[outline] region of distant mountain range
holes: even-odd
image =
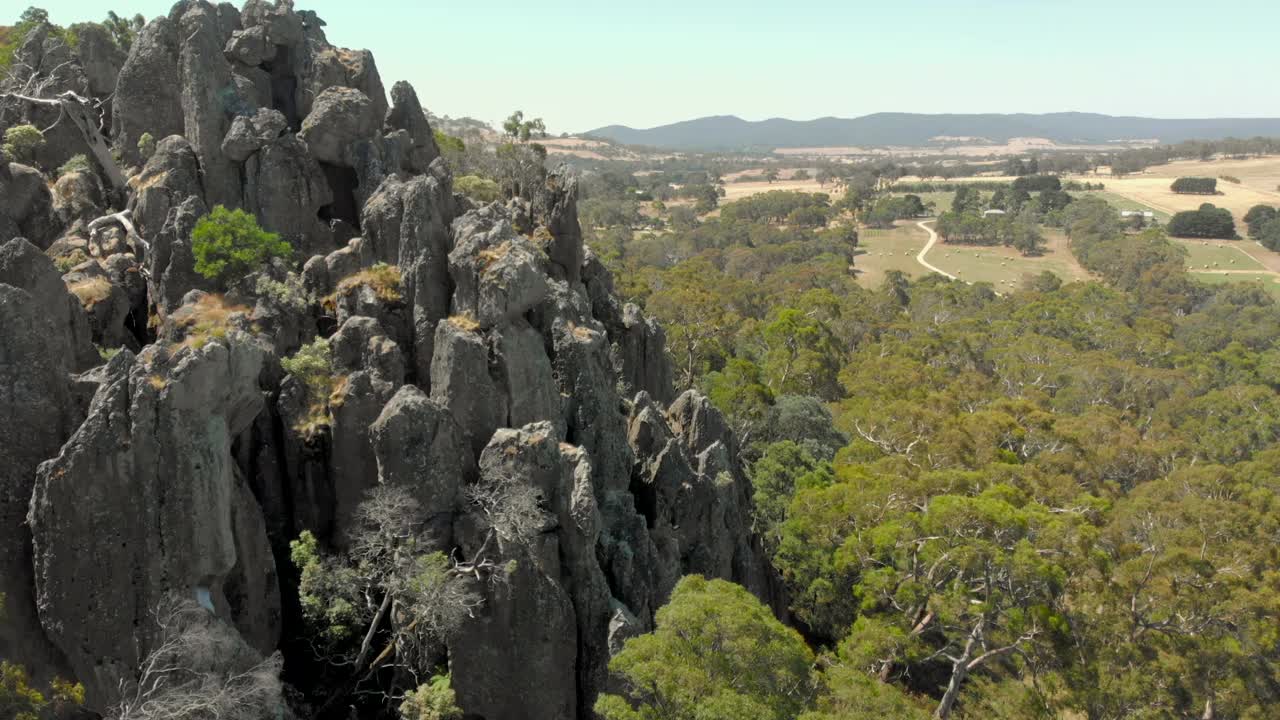
[[[683,150],[731,150],[800,147],[866,147],[899,146],[919,147],[942,144],[936,138],[980,138],[998,145],[1019,137],[1044,138],[1059,144],[1095,144],[1145,140],[1173,143],[1194,139],[1218,139],[1230,137],[1280,136],[1280,118],[1256,119],[1161,119],[1068,112],[1045,114],[931,114],[879,113],[851,119],[829,117],[806,121],[775,119],[752,122],[733,116],[712,116],[643,130],[617,125],[596,129],[587,134],[624,144]]]

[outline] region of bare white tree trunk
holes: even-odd
[[[97,121],[90,100],[68,90],[54,98],[45,98],[28,96],[15,93],[0,94],[0,99],[9,98],[44,106],[60,108],[60,112],[67,117],[75,124],[95,158],[103,169],[113,189],[120,194],[127,194],[127,183],[112,154],[106,138],[103,134]]]

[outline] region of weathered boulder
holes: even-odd
[[[91,169],[66,173],[60,176],[55,183],[52,191],[53,209],[62,227],[76,226],[79,230],[86,228],[88,223],[104,214],[103,210],[106,204],[104,191],[98,176]]]
[[[391,177],[381,184],[377,192],[364,206],[360,224],[366,236],[361,244],[362,264],[369,265],[379,262],[395,263],[401,268],[402,290],[410,314],[409,321],[412,339],[410,377],[422,385],[431,375],[437,322],[449,315],[452,284],[449,273],[448,258],[452,245],[449,226],[453,219],[450,187],[433,174],[415,177],[407,182]]]
[[[93,346],[88,321],[78,299],[70,293],[50,258],[24,239],[17,238],[0,245],[0,283],[27,291],[57,326],[57,330],[53,335],[63,359],[70,371],[79,372],[97,364],[101,361]]]
[[[127,56],[115,43],[102,25],[94,23],[85,23],[76,28],[77,45],[74,52],[79,59],[86,79],[89,93],[96,97],[107,97],[115,90],[117,78],[126,60]]]
[[[394,84],[391,91],[392,106],[387,115],[385,125],[390,128],[403,131],[407,136],[409,146],[405,153],[405,170],[416,174],[426,172],[432,163],[440,154],[434,135],[414,88],[407,82],[401,81]]]
[[[242,197],[238,168],[222,151],[222,143],[230,126],[231,117],[253,111],[251,107],[240,94],[233,80],[230,66],[222,52],[225,42],[217,11],[205,2],[190,0],[177,25],[182,40],[178,57],[181,107],[184,121],[183,135],[189,140],[200,160],[205,202],[210,208],[220,204],[229,207],[240,207]],[[170,15],[176,14],[183,5],[179,4]]]
[[[603,682],[608,655],[606,642],[609,613],[609,592],[593,550],[600,523],[591,484],[589,463],[581,450],[559,444],[549,423],[539,423],[516,430],[504,429],[495,434],[480,458],[480,484],[499,490],[525,487],[535,492],[543,519],[539,530],[522,534],[492,523],[483,513],[459,524],[464,552],[473,558],[487,539],[498,548],[494,562],[503,567],[507,559],[517,561],[502,583],[491,583],[485,589],[485,605],[476,618],[466,623],[450,642],[450,664],[460,705],[478,716],[500,720],[533,717],[573,718],[591,701]]]
[[[660,403],[670,403],[674,398],[674,371],[670,357],[666,351],[666,337],[661,325],[651,318],[646,317],[637,305],[627,303],[623,310],[622,331],[616,338],[614,347],[617,355],[617,364],[620,377],[633,391],[647,392]]]
[[[244,167],[245,186],[244,191],[247,209],[255,215],[263,228],[278,233],[304,255],[327,252],[332,249],[331,235],[317,217],[320,208],[332,202],[333,196],[322,170],[303,142],[296,135],[286,134],[266,144],[249,157]]]
[[[378,472],[370,428],[403,383],[404,362],[398,347],[377,321],[366,317],[353,317],[345,322],[331,340],[335,372],[342,376],[329,400],[331,419],[329,471],[333,486],[335,535],[335,544],[342,548],[349,536],[355,511],[377,482]]]
[[[275,48],[268,38],[266,26],[260,25],[243,30],[234,32],[224,48],[224,53],[229,60],[237,61],[246,66],[258,66],[275,56]]]
[[[561,416],[562,400],[556,386],[552,368],[541,334],[521,318],[498,330],[495,361],[501,385],[507,394],[506,406],[508,410],[507,427],[519,427],[541,421],[550,422],[555,428],[556,437],[564,438],[565,424]]]
[[[232,329],[223,341],[194,346],[149,346],[138,358],[125,350],[112,359],[85,421],[56,457],[40,466],[28,519],[32,530],[38,601],[47,635],[65,654],[80,681],[86,685],[88,707],[101,709],[111,698],[120,680],[131,676],[153,641],[151,610],[170,593],[210,602],[218,615],[254,632],[248,640],[257,647],[274,647],[280,626],[269,621],[278,611],[278,587],[270,579],[274,569],[255,501],[235,475],[230,442],[262,408],[257,379],[264,356],[248,337]]]
[[[304,33],[302,18],[295,12],[291,3],[278,3],[267,0],[247,0],[241,12],[241,22],[246,32],[261,26],[271,44],[282,46],[291,47],[303,41]]]
[[[152,238],[150,251],[147,256],[149,276],[148,280],[150,300],[162,316],[171,313],[183,304],[182,299],[192,290],[215,290],[215,282],[195,272],[195,259],[191,245],[191,238],[196,222],[209,211],[199,196],[191,196],[177,206],[170,209],[162,227]]]
[[[367,50],[354,50],[332,47],[321,37],[310,38],[289,53],[293,59],[293,72],[297,79],[296,103],[301,118],[309,115],[326,90],[337,87],[348,88],[359,91],[369,99],[372,113],[377,122],[376,129],[380,129],[387,112],[386,94],[372,54]],[[313,33],[309,27],[306,32]]]
[[[462,504],[462,486],[474,480],[476,473],[474,456],[464,442],[464,436],[446,407],[431,399],[416,386],[406,385],[388,402],[370,430],[377,458],[379,483],[406,488],[418,503],[421,513],[438,544],[437,549],[446,551],[452,548],[452,519]]]
[[[433,358],[430,371],[431,397],[449,410],[476,456],[485,448],[495,430],[506,425],[508,416],[507,395],[499,383],[495,381],[490,372],[489,341],[473,326],[454,317],[437,324]]]
[[[331,87],[322,92],[316,99],[310,112],[303,121],[299,136],[307,145],[318,160],[328,164],[354,168],[356,164],[351,152],[351,147],[360,141],[373,137],[381,127],[382,117],[376,113],[374,103],[362,92],[348,87]]]
[[[38,170],[25,165],[0,161],[0,216],[7,217],[12,223],[9,233],[14,233],[14,229],[40,248],[48,248],[61,232],[62,226],[54,209],[53,198],[44,178]],[[12,234],[6,237],[0,237],[0,242],[7,242],[17,235]]]
[[[606,335],[598,329],[571,320],[555,319],[550,329],[553,351],[553,369],[559,385],[560,394],[566,397],[565,418],[568,434],[591,455],[595,474],[594,483],[598,499],[607,493],[625,491],[628,487],[632,456],[626,441],[626,411],[616,391],[616,382],[609,359]]]
[[[146,163],[136,181],[136,191],[133,203],[133,215],[135,226],[142,236],[150,239],[160,232],[168,217],[170,210],[177,207],[192,197],[203,198],[203,190],[201,186],[199,160],[192,145],[182,135],[170,135],[159,141],[155,152]]]
[[[73,329],[66,324],[66,313],[58,309],[63,303],[51,302],[38,286],[29,291],[12,283],[30,280],[27,262],[12,263],[13,255],[25,251],[34,260],[37,250],[19,238],[0,247],[0,437],[5,438],[0,444],[0,594],[5,595],[5,622],[0,624],[0,656],[22,663],[40,682],[65,671],[60,653],[48,642],[41,628],[35,601],[30,530],[25,520],[34,485],[36,467],[42,460],[52,457],[81,420],[72,397],[68,348],[76,344]]]
[[[236,162],[243,162],[260,149],[280,138],[288,128],[287,121],[283,114],[275,110],[261,108],[251,115],[239,115],[234,118],[221,146],[223,153]]]
[[[544,197],[546,202],[545,223],[552,239],[546,252],[562,278],[572,285],[580,280],[584,254],[583,237],[577,214],[577,204],[578,186],[576,177],[568,167],[563,165],[547,176]]]
[[[184,121],[182,98],[183,91],[179,79],[179,41],[177,24],[162,15],[148,23],[138,35],[118,76],[112,104],[112,131],[115,147],[127,165],[139,165],[142,159],[138,149],[138,140],[147,133],[157,140],[184,133]]]
[[[548,293],[547,276],[541,265],[536,247],[524,237],[515,234],[509,222],[497,214],[498,210],[495,206],[464,216],[455,223],[454,248],[449,255],[449,270],[455,286],[452,308],[454,313],[470,316],[485,329],[518,319],[545,299]]]
[[[91,262],[75,269],[63,276],[63,281],[72,294],[78,299],[87,316],[93,341],[102,348],[118,348],[129,343],[128,334],[123,327],[131,309],[129,296],[124,289],[114,284],[108,272],[96,263]]]

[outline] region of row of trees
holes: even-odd
[[[1217,194],[1217,178],[1204,178],[1185,177],[1177,178],[1171,185],[1171,190],[1176,193],[1185,194],[1203,194],[1210,195]]]

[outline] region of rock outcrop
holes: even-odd
[[[286,662],[307,663],[288,543],[309,529],[327,552],[346,550],[358,505],[378,486],[401,486],[415,500],[431,546],[461,564],[483,558],[493,572],[472,574],[483,604],[433,652],[450,668],[461,707],[476,719],[590,718],[593,699],[606,686],[608,660],[624,639],[647,630],[681,574],[696,572],[731,579],[776,603],[772,574],[750,529],[751,493],[731,430],[707,399],[692,391],[676,396],[662,329],[637,307],[620,303],[607,270],[583,245],[573,176],[565,170],[548,173],[535,198],[479,207],[458,195],[415,90],[396,82],[388,99],[371,54],[331,47],[319,18],[283,2],[250,1],[242,8],[185,0],[143,29],[124,59],[93,37],[67,83],[114,92],[110,135],[130,174],[127,209],[85,177],[65,177],[51,195],[40,169],[0,166],[0,240],[26,235],[0,247],[0,430],[0,545],[11,627],[0,633],[0,654],[16,656],[42,677],[62,671],[86,683],[90,708],[101,711],[156,641],[147,613],[168,595],[197,598],[264,654],[283,648]],[[191,231],[218,204],[245,209],[292,244],[296,256],[220,284],[196,273]],[[327,362],[315,378],[288,375],[281,361],[315,338],[327,338]],[[507,492],[532,500],[519,528],[508,527],[492,503]],[[94,216],[122,210],[133,222],[93,223]],[[144,133],[160,141],[149,158],[137,144]],[[104,362],[93,342],[108,350],[126,348]]]

